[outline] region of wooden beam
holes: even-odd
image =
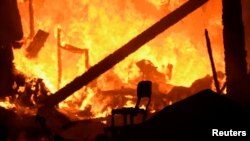
[[[213,58],[212,50],[210,40],[207,29],[205,29],[205,35],[207,47],[210,61],[212,70],[213,77],[216,90],[218,94],[221,94],[219,82],[217,76],[217,74]]]
[[[29,24],[30,28],[30,33],[29,37],[32,38],[33,38],[35,33],[34,24],[34,13],[33,4],[33,0],[29,0],[29,20],[30,26]]]
[[[143,45],[151,40],[164,31],[170,27],[201,6],[209,0],[190,0],[175,10],[147,29],[134,38],[117,50],[108,56],[92,67],[86,72],[80,76],[77,77],[71,82],[56,92],[56,93],[49,96],[44,100],[41,104],[48,107],[52,107],[56,105],[81,88],[89,83],[108,70],[114,66],[129,55],[136,51],[137,50]]]

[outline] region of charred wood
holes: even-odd
[[[217,93],[219,94],[221,93],[220,88],[220,86],[218,80],[215,66],[213,58],[212,50],[210,40],[207,29],[206,28],[205,33],[206,40],[208,52],[211,65],[213,77],[214,78],[214,82]]]
[[[49,35],[49,33],[42,30],[38,30],[38,31],[34,37],[32,41],[26,49],[27,54],[25,55],[29,58],[33,58],[37,57],[37,56],[39,52],[43,46],[45,42]]]
[[[50,94],[51,94],[50,90],[48,89],[43,81],[43,79],[39,78],[35,78],[29,77],[22,73],[16,70],[14,74],[14,84],[13,91],[15,94],[11,99],[12,102],[22,106],[33,107],[37,107],[42,99],[44,99]]]

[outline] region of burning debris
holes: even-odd
[[[41,78],[33,78],[25,76],[24,75],[19,73],[15,75],[15,79],[14,92],[16,95],[13,100],[22,105],[29,107],[38,106],[40,101],[41,101],[46,97],[51,94],[51,93]]]
[[[47,30],[38,30],[31,43],[25,49],[25,54],[29,59],[23,58],[23,48],[15,52],[15,63],[18,69],[26,74],[18,72],[14,74],[13,96],[8,97],[9,109],[16,111],[19,106],[28,108],[28,110],[37,109],[29,116],[33,119],[26,125],[36,122],[33,128],[42,133],[42,137],[50,139],[56,137],[62,139],[61,135],[67,136],[67,131],[71,133],[84,126],[79,127],[71,121],[72,119],[85,120],[87,125],[93,124],[85,119],[98,121],[98,124],[93,123],[94,127],[98,127],[98,134],[104,126],[101,122],[105,122],[109,126],[111,110],[115,108],[128,107],[136,103],[136,93],[135,84],[142,80],[152,80],[152,101],[149,106],[150,116],[165,107],[190,96],[204,89],[214,89],[214,82],[218,90],[218,83],[223,83],[224,73],[219,71],[224,67],[219,60],[224,57],[215,53],[213,65],[216,65],[218,72],[213,69],[213,77],[208,69],[209,62],[202,50],[196,49],[204,47],[199,38],[192,35],[194,31],[188,31],[185,25],[191,21],[185,21],[184,17],[205,3],[208,0],[198,1],[193,0],[185,3],[174,11],[177,6],[172,5],[173,12],[164,17],[150,27],[154,20],[160,18],[139,19],[144,17],[142,12],[138,14],[136,9],[132,8],[124,12],[119,8],[133,4],[134,2],[127,3],[123,1],[118,4],[118,8],[121,13],[117,12],[114,6],[104,2],[103,7],[109,5],[110,8],[94,10],[96,5],[100,6],[98,1],[92,5],[82,1],[77,3],[81,5],[88,11],[86,15],[77,16],[80,13],[78,8],[74,8],[70,7],[68,11],[67,6],[75,5],[76,2],[64,2],[71,4],[65,4],[61,1],[58,7],[41,6],[41,10],[33,11],[32,0],[29,1],[30,15],[34,18],[36,11],[39,18],[35,23],[30,22],[30,34],[33,34],[35,26]],[[200,25],[208,26],[212,24],[212,28],[221,29],[221,24],[218,24],[218,19],[212,19]],[[136,15],[138,18],[131,18],[133,23],[137,23],[135,28],[130,26],[133,24],[121,25],[130,15]],[[111,28],[108,26],[113,19],[119,25],[119,29],[126,31],[131,29],[128,34],[118,32],[114,24]],[[73,69],[68,73],[61,73],[65,68],[61,66],[64,62],[66,67],[72,64],[76,65],[78,69]],[[169,33],[161,33],[180,20],[181,22]],[[134,36],[136,37],[118,49],[110,47],[119,45]],[[65,61],[72,58],[74,53],[80,55],[79,60],[69,61]],[[80,138],[88,140],[89,135],[93,139],[88,130],[85,129],[85,136]],[[25,18],[24,2],[20,2],[20,7]],[[221,35],[217,30],[213,31],[216,36],[211,36],[211,40]],[[66,50],[72,54],[63,56],[60,50]],[[154,7],[152,0],[141,3]],[[54,5],[45,0],[38,1],[45,5]],[[47,36],[57,30],[57,38]],[[159,40],[145,44],[160,34]],[[57,24],[61,24],[66,32],[62,33]],[[159,12],[156,7],[152,10],[157,13],[164,11],[163,7]],[[57,8],[61,11],[67,12],[67,14],[60,13],[56,15]],[[141,54],[137,54],[130,55],[137,50],[141,50]],[[212,78],[218,73],[219,82]],[[204,17],[194,13],[192,18]],[[40,21],[40,19],[50,19],[51,17],[52,21]],[[217,52],[220,43],[215,44]],[[44,14],[50,10],[55,13]],[[41,50],[45,42],[48,47],[45,47]],[[208,10],[204,5],[202,11]],[[71,19],[75,13],[77,18]],[[169,6],[167,11],[171,11],[171,6]],[[165,6],[170,5],[170,2],[163,5]],[[72,82],[68,83],[71,80],[78,75]],[[142,29],[147,29],[139,34]],[[106,13],[98,13],[99,10]],[[85,19],[77,22],[77,19]],[[204,26],[196,28],[204,29]],[[62,11],[61,6],[66,8]],[[74,45],[68,44],[64,43],[74,43]],[[122,20],[120,23],[115,20]],[[78,48],[83,45],[85,48]],[[142,19],[143,24],[139,23]],[[182,4],[179,1],[178,6]],[[69,30],[72,26],[73,30]]]
[[[48,106],[52,106],[52,107],[65,99],[73,93],[95,79],[100,75],[111,68],[118,63],[137,50],[143,45],[154,38],[159,34],[161,33],[171,26],[176,23],[183,18],[200,6],[206,2],[207,1],[191,1],[186,3],[182,6],[177,9],[170,14],[164,17],[140,34],[131,40],[113,53],[109,55],[98,63],[90,68],[88,71],[73,80],[73,81],[62,88],[54,94],[49,96],[45,101],[44,105]]]
[[[19,103],[24,103],[30,106],[40,104],[41,101],[47,103],[44,105],[56,105],[64,99],[79,89],[84,85],[87,85],[91,81],[123,59],[167,28],[179,21],[183,17],[189,13],[188,11],[192,11],[192,8],[183,6],[179,8],[179,12],[174,12],[165,17],[147,30],[126,44],[122,48],[110,55],[99,63],[96,64],[81,76],[77,78],[71,83],[67,85],[53,95],[51,93],[45,86],[46,84],[51,90],[51,86],[45,77],[40,77],[32,79],[19,80],[18,75],[15,89],[16,93],[21,96],[16,97],[21,101],[26,101]],[[164,97],[168,94],[175,85],[176,84],[170,84],[175,81],[175,73],[179,66],[174,63],[165,63],[165,69],[163,69],[152,59],[138,59],[133,61],[137,70],[141,71],[142,75],[136,75],[142,78],[133,79],[134,83],[141,79],[151,79],[154,81],[153,90],[156,96],[155,100],[159,102],[151,104],[161,107],[174,101]],[[48,33],[41,30],[39,30],[30,45],[26,49],[26,51],[34,60],[40,50],[40,55],[45,53],[40,49],[48,37]],[[117,103],[121,106],[123,106],[129,98],[122,98],[121,102],[117,102],[110,100],[113,97],[119,97],[114,95],[123,91],[130,90],[124,93],[129,97],[133,97],[134,91],[135,90],[132,85],[126,86],[126,85],[121,88],[116,90],[111,90],[108,92],[114,93],[106,101],[111,102],[102,105],[99,112],[103,112],[107,108],[118,106],[111,103]],[[94,90],[93,88],[87,86],[81,90],[81,96],[75,96],[80,98],[77,100],[81,101],[90,97],[87,95],[92,95],[91,100],[97,99],[101,101],[106,99],[104,95],[108,91],[102,90],[102,86],[98,86],[98,81],[95,86],[98,90]],[[61,40],[61,36],[65,36],[64,34],[60,34],[57,42],[58,48],[76,52],[87,52],[86,59],[85,68],[89,68],[89,61],[93,62],[87,58],[95,58],[91,53],[92,49],[87,45],[88,48],[84,49],[78,48],[68,44],[62,47]],[[78,103],[75,101],[71,101],[69,100],[67,105],[76,105],[76,107],[82,107],[85,111],[77,111],[90,115],[89,117],[93,116],[97,113],[92,113],[96,106],[89,104],[83,104],[83,102],[79,102],[78,104],[68,104],[71,103]],[[22,70],[19,60],[24,60],[19,57],[16,61],[16,66],[24,72],[28,70]],[[40,67],[45,69],[41,69],[42,74],[49,70],[57,70],[55,69],[46,69],[52,67]],[[198,7],[201,3],[191,3],[190,7]],[[121,79],[114,68],[114,75],[119,76],[116,78]],[[61,78],[60,72],[56,77],[52,76],[55,78]],[[44,50],[53,49],[51,46],[51,48],[45,47]],[[158,109],[157,106],[153,106],[154,111]],[[121,82],[121,86],[125,84],[123,79]],[[64,68],[58,67],[58,72]],[[32,14],[39,12],[34,10]],[[60,59],[65,59],[58,55]],[[38,78],[43,78],[43,82]],[[61,63],[55,62],[56,65]],[[77,74],[73,73],[73,77]],[[52,53],[56,51],[49,51]],[[129,49],[133,46],[132,50]],[[53,61],[52,58],[49,62]],[[54,81],[59,83],[60,81]],[[36,9],[35,5],[33,8]],[[40,69],[39,67],[36,71]],[[157,100],[162,99],[164,100]]]
[[[142,80],[154,80],[158,81],[159,85],[161,83],[165,83],[167,82],[166,77],[164,73],[159,72],[152,62],[149,60],[145,60],[146,59],[136,62],[136,64],[140,70],[142,74]],[[168,76],[169,76],[173,75],[171,73],[171,68],[167,68],[170,70],[166,70],[170,73],[166,74]],[[169,80],[170,77],[168,77]]]
[[[27,54],[25,55],[29,58],[33,58],[37,56],[40,50],[44,45],[45,42],[49,35],[50,34],[42,30],[38,30],[38,31],[29,45],[26,49]]]
[[[41,102],[46,97],[51,94],[51,93],[41,78],[37,78],[28,76],[16,70],[14,74],[14,82],[12,94],[4,99],[1,100],[1,102],[5,102],[7,103],[0,104],[0,106],[5,108],[14,110],[18,113],[23,114],[29,113],[32,115],[35,113]]]

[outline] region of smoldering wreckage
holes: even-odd
[[[142,74],[143,81],[137,81],[138,84],[136,88],[131,88],[121,87],[120,89],[108,90],[104,90],[98,89],[96,94],[101,101],[105,102],[105,98],[109,96],[109,100],[102,109],[102,112],[111,107],[110,113],[103,117],[95,117],[91,109],[91,105],[80,111],[71,111],[74,116],[85,117],[81,119],[72,118],[59,108],[59,103],[63,101],[68,97],[81,88],[88,96],[88,89],[85,87],[96,88],[97,82],[96,78],[112,68],[118,63],[137,50],[161,33],[181,20],[207,2],[209,0],[190,0],[145,30],[115,51],[91,67],[89,61],[89,49],[81,49],[68,44],[64,45],[61,44],[61,32],[58,28],[57,37],[58,57],[58,82],[62,81],[61,78],[63,68],[62,66],[60,50],[66,50],[75,53],[80,53],[85,55],[85,66],[88,70],[54,93],[51,92],[42,78],[30,76],[16,69],[13,74],[14,80],[13,91],[10,96],[2,96],[0,112],[0,140],[90,140],[160,140],[164,139],[175,140],[187,139],[196,140],[206,139],[212,137],[211,129],[216,128],[220,128],[224,130],[246,131],[247,134],[250,126],[249,123],[249,88],[247,88],[250,82],[248,72],[240,71],[232,67],[233,63],[241,64],[236,61],[230,61],[230,58],[237,48],[230,47],[240,44],[245,40],[236,34],[242,34],[237,30],[241,30],[241,24],[230,24],[230,19],[234,20],[237,19],[237,14],[228,18],[227,14],[231,14],[232,9],[231,5],[235,6],[233,11],[242,10],[235,8],[241,2],[231,2],[223,0],[223,21],[224,27],[223,32],[225,55],[226,74],[216,70],[212,54],[211,45],[207,29],[205,35],[213,76],[208,75],[193,82],[190,87],[176,86],[164,83],[166,78],[171,79],[173,66],[172,64],[168,64],[167,74],[158,71],[154,65],[150,60],[144,59],[134,62]],[[34,35],[34,26],[31,21],[30,28],[32,40],[27,43],[26,52],[26,57],[30,59],[36,58],[47,39],[49,35],[47,31],[40,30]],[[135,107],[123,107],[129,102],[135,103]],[[150,98],[146,106],[144,101],[140,99],[144,97]],[[237,31],[230,34],[232,25]],[[139,102],[144,102],[144,108],[139,107]],[[69,106],[80,104],[76,102],[68,104]],[[29,8],[30,16],[32,17],[32,7]],[[245,78],[236,79],[238,74]],[[228,39],[234,39],[235,42],[230,44],[231,40]],[[165,92],[159,87],[164,87]],[[226,82],[220,81],[226,78]],[[214,84],[215,90],[211,90]],[[225,88],[227,88],[227,94],[225,94]],[[86,95],[83,100],[89,98]]]

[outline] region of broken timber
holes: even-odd
[[[43,106],[50,107],[52,107],[56,105],[81,88],[111,68],[129,55],[137,50],[143,45],[154,38],[159,34],[166,30],[168,28],[176,23],[193,11],[208,1],[209,0],[190,0],[184,4],[171,13],[164,17],[159,21],[134,38],[117,50],[108,56],[92,67],[86,72],[80,76],[77,77],[71,82],[56,92],[56,93],[49,96],[43,101]]]
[[[59,27],[57,30],[57,59],[58,63],[57,61],[58,69],[58,84],[57,88],[59,89],[60,88],[62,73],[62,68],[61,53],[61,49],[62,49],[75,53],[80,53],[85,55],[85,65],[86,69],[89,69],[90,68],[89,61],[89,53],[88,49],[84,48],[85,49],[80,48],[67,44],[66,44],[63,46],[62,47],[61,40],[61,30]]]
[[[26,57],[30,58],[34,58],[37,57],[38,54],[41,49],[44,45],[44,44],[46,41],[49,35],[49,33],[44,31],[40,29],[39,29],[35,36],[34,37],[32,41],[26,49]]]
[[[213,77],[216,90],[219,95],[221,93],[220,88],[219,82],[217,76],[217,74],[213,58],[211,45],[210,40],[207,29],[205,29],[205,35],[207,47],[210,61],[212,69]]]

